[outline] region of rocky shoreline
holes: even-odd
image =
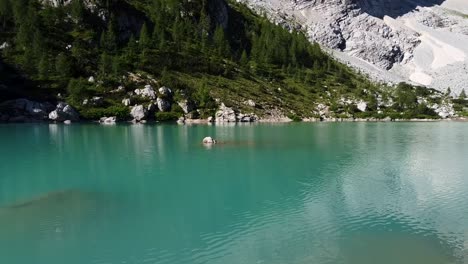
[[[64,102],[58,102],[55,106],[47,102],[37,102],[22,98],[0,103],[0,123],[36,123],[40,122],[51,123],[59,123],[70,124],[76,122],[98,123],[106,125],[110,125],[120,123],[139,123],[144,124],[149,123],[164,122],[162,121],[148,119],[148,108],[152,108],[141,105],[128,106],[132,120],[119,120],[116,116],[102,117],[98,120],[81,120],[78,111],[68,104]],[[254,113],[245,114],[228,107],[222,102],[214,115],[206,119],[192,118],[184,108],[185,114],[176,121],[179,124],[225,124],[248,123],[288,123],[296,121],[309,122],[322,122],[326,123],[339,122],[426,122],[449,121],[468,121],[466,117],[458,117],[435,119],[394,119],[387,117],[382,119],[374,118],[339,118],[324,116],[317,118],[304,118],[301,120],[293,120],[277,111],[275,115],[271,115],[260,117]],[[162,111],[168,108],[164,106],[167,102],[162,102],[159,99],[154,107]],[[171,93],[169,88],[161,89],[161,93]]]

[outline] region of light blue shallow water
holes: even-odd
[[[368,123],[223,126],[123,125],[106,127],[86,124],[69,126],[41,124],[0,125],[0,264],[81,264],[120,263],[187,264],[191,263],[222,264],[254,263],[277,264],[331,263],[372,264],[377,263],[420,264],[468,263],[468,123]],[[223,143],[208,149],[199,143],[208,134],[216,138]]]

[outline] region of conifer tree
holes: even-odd
[[[12,11],[11,6],[10,0],[0,0],[0,18],[2,27],[5,28],[6,26],[7,21],[11,16]]]
[[[147,48],[149,48],[151,43],[151,39],[149,35],[148,29],[146,23],[144,23],[141,28],[140,32],[139,41],[139,45],[142,49]]]
[[[244,49],[241,55],[240,62],[241,66],[246,67],[248,65],[249,61],[247,53]]]
[[[462,89],[462,90],[459,96],[459,99],[465,100],[467,98],[466,94],[465,89]]]
[[[45,79],[49,76],[49,63],[48,58],[46,53],[44,52],[41,57],[40,59],[37,67],[38,69],[39,78],[44,80]]]
[[[79,26],[84,22],[85,7],[84,6],[82,0],[73,0],[71,3],[71,15],[75,23]]]
[[[70,59],[66,54],[62,52],[56,57],[55,66],[56,74],[61,77],[64,78],[70,77],[71,75],[71,65]]]
[[[219,56],[223,57],[227,57],[230,49],[228,41],[226,39],[224,30],[221,26],[217,26],[214,33],[213,40],[215,48],[216,49]]]

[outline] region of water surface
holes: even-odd
[[[0,263],[19,264],[81,264],[116,263],[190,264],[194,263],[219,264],[259,263],[278,264],[332,263],[359,264],[423,264],[468,263],[468,123],[441,122],[437,123],[372,123],[215,126],[137,125],[103,126],[84,124],[70,126],[42,124],[0,125]],[[223,142],[209,149],[199,143],[208,134]]]

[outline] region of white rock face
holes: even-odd
[[[458,94],[468,81],[468,39],[468,1],[456,0],[343,0],[237,0],[246,3],[260,13],[266,12],[272,20],[292,28],[300,26],[312,40],[333,51],[334,56],[340,60],[366,72],[376,79],[387,82],[411,81],[415,83],[444,90],[448,87]]]

